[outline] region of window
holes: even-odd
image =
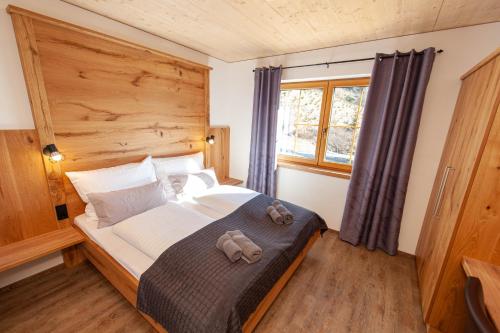
[[[281,89],[278,124],[278,133],[279,161],[296,164],[311,166],[344,172],[350,172],[354,159],[369,82],[368,78],[292,83],[285,83],[281,85]]]

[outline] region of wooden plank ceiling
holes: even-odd
[[[492,22],[500,21],[500,0],[126,0],[62,0],[64,1],[189,47],[214,57],[230,62],[373,40]]]

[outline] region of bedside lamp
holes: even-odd
[[[60,153],[55,145],[56,144],[49,144],[43,148],[43,154],[49,157],[49,160],[54,163],[55,163],[59,162],[63,160],[63,155]]]

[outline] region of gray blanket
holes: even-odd
[[[274,199],[260,194],[227,216],[212,223],[168,248],[141,277],[138,290],[137,307],[160,323],[171,333],[190,332],[194,333],[211,332],[222,332],[226,333],[241,332],[243,324],[305,246],[309,238],[318,230],[325,231],[327,227],[323,219],[313,212],[289,203],[284,203],[295,217],[294,223],[289,225],[276,225],[266,213],[266,209]],[[223,252],[216,249],[216,241],[225,231],[238,229],[263,249],[262,259],[256,263],[250,265],[243,260],[233,263],[227,259]]]

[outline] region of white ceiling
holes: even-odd
[[[321,48],[465,26],[500,21],[500,0],[237,0],[62,0],[67,2],[194,49],[214,57],[230,62]]]

